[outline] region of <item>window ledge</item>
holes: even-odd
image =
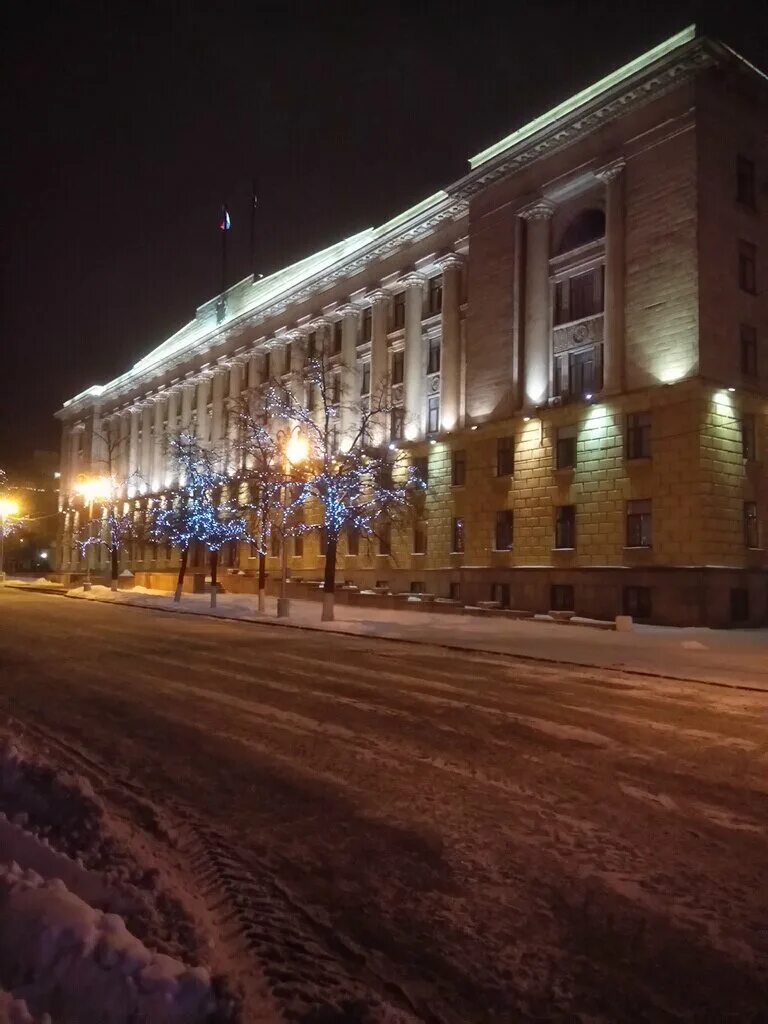
[[[652,551],[653,549],[652,545],[624,545],[623,550],[626,551]]]
[[[575,552],[576,550],[575,545],[570,547],[553,547],[552,550],[554,552]]]
[[[748,551],[759,552],[764,552],[765,548],[761,546],[762,547],[751,547],[750,546],[746,547],[747,552]]]
[[[491,549],[492,553],[497,554],[511,554],[514,549],[513,547],[505,548],[497,548],[495,547]]]
[[[652,456],[644,456],[632,457],[626,456],[625,461],[628,466],[646,466],[652,464]]]

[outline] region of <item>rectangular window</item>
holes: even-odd
[[[379,531],[379,555],[388,556],[391,554],[391,528],[389,524],[383,524]]]
[[[443,289],[442,275],[438,275],[429,279],[428,286],[427,300],[425,312],[426,317],[434,316],[440,313],[442,309]]]
[[[280,536],[277,532],[273,530],[270,536],[270,555],[273,557],[279,557],[281,550]]]
[[[412,594],[421,594],[425,593],[425,585],[423,581],[411,581],[409,585],[409,592]]]
[[[403,440],[404,424],[404,408],[401,406],[395,406],[391,409],[390,418],[390,440],[394,442]]]
[[[319,532],[319,554],[324,557],[327,553],[328,539],[327,529],[324,525]]]
[[[414,527],[413,550],[413,554],[427,554],[427,528],[425,520],[418,520]]]
[[[627,418],[626,455],[628,460],[647,458],[651,458],[651,413],[630,413]]]
[[[414,473],[421,482],[426,486],[429,480],[429,461],[427,456],[422,456],[414,459],[413,466]]]
[[[574,592],[573,585],[567,584],[555,584],[551,586],[550,597],[550,606],[552,611],[575,611]]]
[[[330,384],[330,404],[335,406],[340,404],[341,398],[341,372],[335,372],[331,375]]]
[[[263,376],[265,381],[271,379],[272,365],[272,355],[270,350],[267,350],[263,356]]]
[[[497,440],[497,476],[505,476],[514,474],[514,441],[512,437],[502,437]]]
[[[459,601],[461,591],[460,587],[460,583],[455,581],[449,583],[449,599],[455,601]]]
[[[405,324],[405,305],[406,299],[405,290],[395,293],[393,303],[393,330],[398,330],[403,328]]]
[[[742,455],[745,460],[752,461],[756,459],[756,437],[755,416],[752,414],[744,414],[741,421],[741,431]]]
[[[576,533],[575,506],[571,505],[558,506],[555,511],[555,548],[560,549],[573,549],[576,545]]]
[[[317,354],[317,331],[311,331],[307,338],[307,358],[310,360],[314,358]]]
[[[555,288],[555,298],[554,321],[555,326],[587,318],[603,312],[604,306],[604,268],[601,266],[556,283]]]
[[[650,500],[634,500],[627,502],[626,511],[627,520],[626,543],[628,547],[652,547],[652,508]]]
[[[490,600],[496,603],[502,608],[511,608],[511,588],[509,583],[494,582],[490,586]]]
[[[391,381],[392,385],[399,385],[403,383],[404,379],[404,351],[400,350],[392,353],[392,358]]]
[[[740,328],[740,337],[741,371],[745,376],[756,377],[758,374],[757,347],[757,333],[755,327],[751,325],[742,324]]]
[[[293,349],[293,343],[290,342],[285,345],[284,352],[285,357],[284,368],[284,373],[289,373],[292,367]]]
[[[372,308],[369,306],[363,310],[362,316],[361,335],[361,342],[363,343],[370,342],[372,337]]]
[[[456,553],[463,553],[465,542],[464,519],[460,517],[452,519],[452,551]]]
[[[757,504],[752,501],[744,502],[743,511],[744,539],[746,548],[759,548],[759,524],[757,508]]]
[[[756,260],[756,245],[740,239],[738,247],[738,276],[739,286],[742,290],[751,294],[756,294],[757,287]]]
[[[452,486],[464,486],[466,481],[466,452],[462,450],[452,452]]]
[[[558,428],[556,438],[556,465],[557,469],[570,469],[576,467],[577,455],[577,427],[573,426]]]
[[[638,621],[649,620],[652,615],[652,609],[651,588],[644,586],[626,586],[623,591],[623,613]]]
[[[351,525],[347,527],[347,551],[348,555],[353,556],[359,555],[360,531],[355,527]]]
[[[496,550],[511,550],[513,545],[513,512],[509,509],[505,509],[496,512],[495,542],[494,546]]]
[[[340,319],[333,322],[331,330],[331,354],[335,356],[340,354],[342,350],[343,324],[343,320]]]
[[[756,204],[755,173],[755,165],[752,160],[742,155],[738,155],[737,160],[737,201],[742,204],[754,210]]]
[[[361,396],[365,396],[370,395],[371,385],[371,365],[369,361],[365,361],[360,364],[360,382],[361,380],[360,392]]]
[[[441,366],[441,341],[439,337],[430,337],[428,343],[428,353],[427,374],[439,373]]]
[[[302,557],[304,553],[304,536],[302,533],[298,533],[294,538],[293,553],[295,557]]]
[[[437,433],[439,429],[440,403],[440,399],[438,395],[434,395],[428,398],[427,407],[427,433],[432,434]]]

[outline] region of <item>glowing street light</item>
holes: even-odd
[[[113,489],[111,479],[103,476],[80,479],[75,485],[75,492],[83,498],[88,510],[88,534],[90,539],[92,525],[92,515],[94,502],[111,497]],[[91,590],[91,560],[90,551],[86,552],[86,578],[83,585],[84,590]]]
[[[4,563],[4,540],[6,525],[6,520],[18,515],[19,511],[19,506],[17,502],[12,499],[6,498],[0,498],[0,583],[5,582]]]
[[[300,432],[298,427],[294,427],[287,435],[283,430],[278,432],[276,440],[282,452],[286,474],[307,460],[309,453],[309,445],[307,440]],[[288,617],[290,613],[290,602],[287,596],[287,583],[288,567],[287,540],[285,527],[288,499],[288,484],[287,479],[283,485],[283,527],[281,541],[282,545],[281,556],[281,580],[280,593],[277,604],[277,617]]]

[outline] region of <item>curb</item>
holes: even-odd
[[[201,617],[221,622],[241,622],[287,629],[298,629],[321,634],[334,633],[362,640],[383,641],[408,644],[421,647],[430,646],[475,655],[488,654],[537,664],[556,665],[579,670],[590,669],[620,673],[626,675],[663,680],[667,682],[690,683],[735,691],[768,694],[767,688],[745,684],[728,683],[685,676],[672,676],[650,670],[578,662],[542,656],[515,653],[491,648],[479,648],[433,640],[425,640],[387,636],[376,636],[339,629],[328,629],[316,626],[261,618],[239,617],[235,618],[203,612],[195,612],[180,608],[176,611],[160,607],[92,598],[87,599],[64,593],[65,597],[79,601],[88,601],[112,606],[129,607],[141,610]]]

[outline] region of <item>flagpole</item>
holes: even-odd
[[[255,281],[256,276],[255,253],[255,215],[257,199],[256,188],[256,180],[252,179],[252,184],[251,209],[250,214],[250,255],[251,271]]]

